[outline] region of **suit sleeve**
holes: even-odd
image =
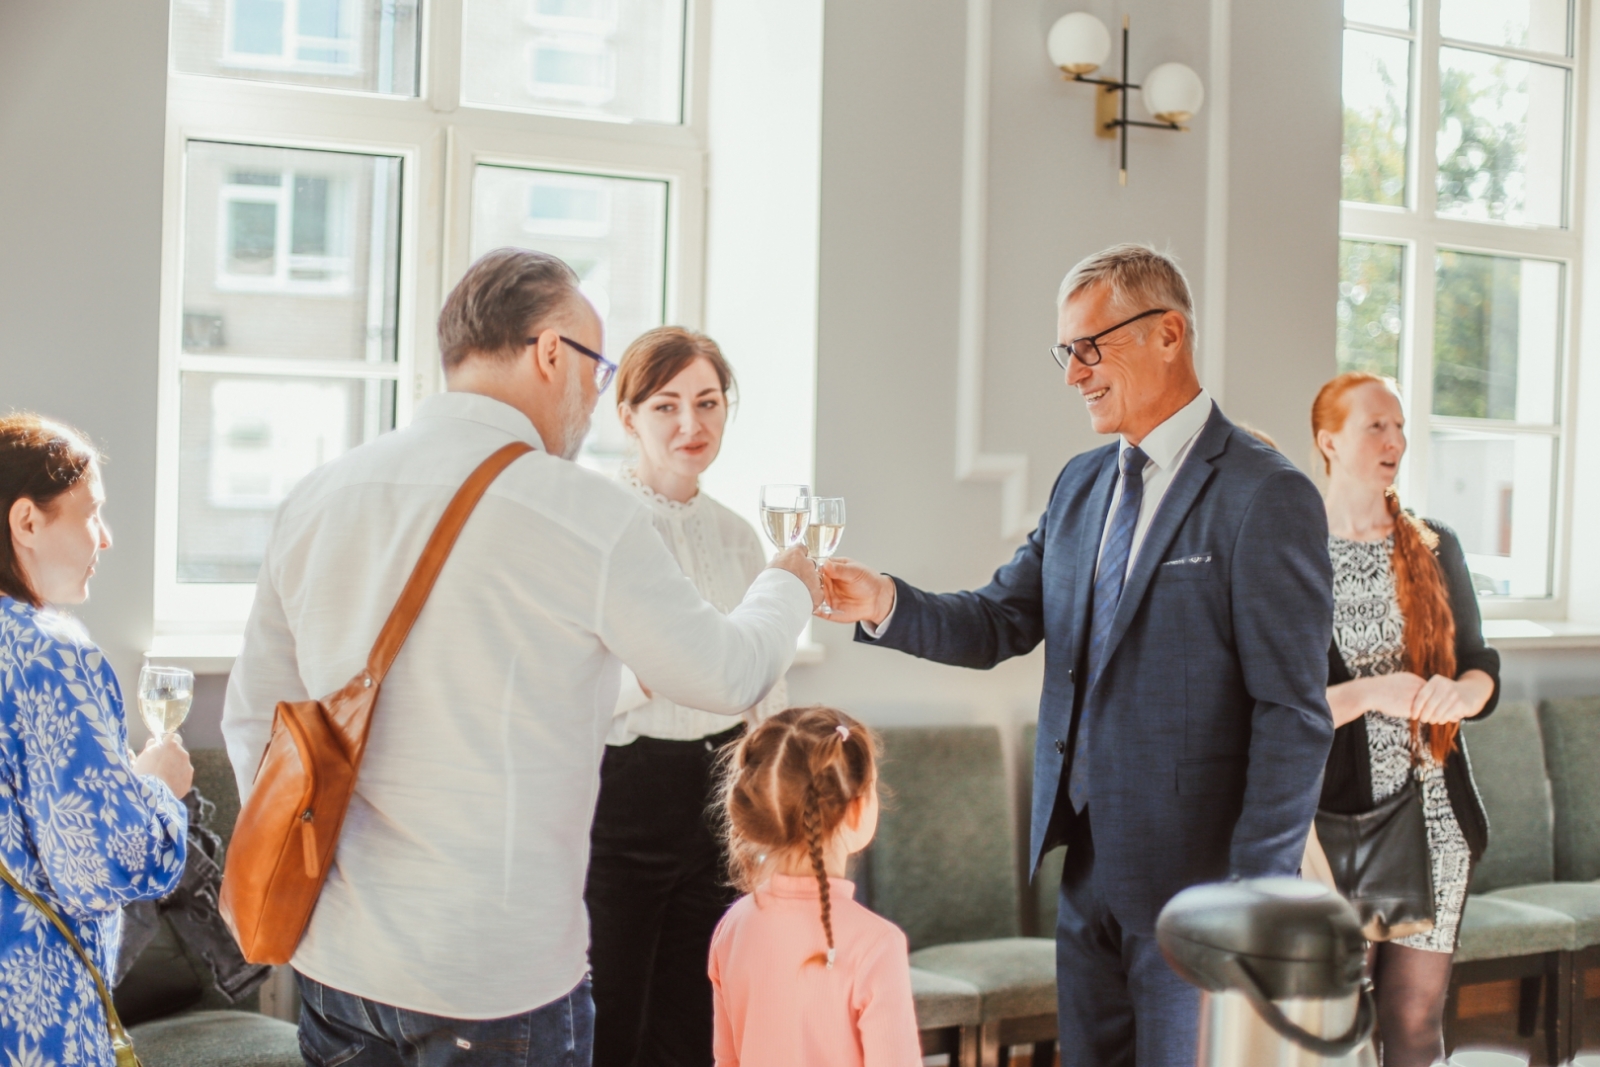
[[[978,590],[941,594],[926,593],[895,577],[896,599],[891,621],[873,639],[858,623],[856,641],[891,648],[933,661],[961,667],[988,669],[1007,659],[1031,652],[1044,637],[1042,566],[1048,511],[1010,561],[997,570],[989,583]]]
[[[1230,869],[1238,877],[1294,873],[1300,865],[1308,829],[1314,815],[1334,729],[1326,697],[1333,612],[1332,575],[1325,507],[1310,480],[1296,470],[1284,470],[1266,479],[1255,494],[1240,530],[1233,557],[1232,592],[1235,643],[1246,689],[1253,701],[1247,777],[1243,806],[1231,842]]]

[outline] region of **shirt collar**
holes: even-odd
[[[427,397],[418,404],[413,417],[413,421],[432,418],[455,418],[480,423],[501,430],[541,451],[544,447],[541,437],[527,416],[508,404],[484,395],[466,392],[444,392]]]
[[[1202,388],[1195,398],[1148,433],[1138,446],[1159,469],[1166,470],[1176,460],[1209,419],[1212,402],[1206,390]],[[1133,446],[1123,437],[1119,453]]]

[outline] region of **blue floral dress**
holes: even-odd
[[[54,906],[104,975],[113,972],[121,925],[119,908],[130,901],[164,896],[178,885],[185,861],[187,817],[183,804],[156,778],[134,774],[128,764],[123,698],[114,672],[77,621],[0,595],[0,857],[14,876]],[[115,1067],[106,1021],[92,978],[65,938],[36,908],[0,882],[0,1047],[5,1067]]]

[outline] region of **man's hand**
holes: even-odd
[[[814,612],[822,602],[822,584],[816,567],[809,558],[804,548],[796,545],[779,553],[770,563],[769,567],[788,571],[804,582],[812,600]]]
[[[836,557],[826,562],[822,570],[828,600],[833,612],[822,617],[837,623],[867,622],[875,626],[880,625],[894,609],[896,591],[893,580],[850,559]]]

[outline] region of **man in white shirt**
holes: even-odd
[[[1225,877],[1296,873],[1312,817],[1333,729],[1324,694],[1332,626],[1332,577],[1325,512],[1313,484],[1285,458],[1230,422],[1200,386],[1194,367],[1193,307],[1187,284],[1175,261],[1147,247],[1121,244],[1090,257],[1069,271],[1059,292],[1057,361],[1084,401],[1095,431],[1121,440],[1080,455],[1062,470],[1039,526],[985,588],[937,596],[838,558],[825,569],[833,620],[860,622],[859,639],[945,663],[983,668],[1046,644],[1035,761],[1030,870],[1056,844],[1068,845],[1058,910],[1056,959],[1061,1061],[1091,1067],[1177,1067],[1194,1064],[1199,996],[1164,963],[1154,939],[1155,916],[1180,888]]]
[[[521,439],[536,447],[499,476],[475,510],[385,682],[333,867],[293,961],[302,996],[301,1040],[308,1062],[353,1067],[438,1067],[459,1056],[478,1064],[588,1064],[593,1033],[583,892],[598,771],[624,662],[677,702],[734,716],[756,703],[785,671],[820,593],[815,570],[798,548],[779,556],[726,616],[701,598],[661,540],[646,509],[623,488],[572,463],[597,400],[615,369],[601,354],[602,325],[564,262],[540,253],[503,248],[478,260],[451,293],[439,318],[439,337],[449,391],[421,402],[411,424],[326,464],[299,483],[276,515],[241,653],[230,678],[222,724],[244,797],[268,740],[276,703],[331,693],[356,674],[448,500],[475,467],[501,446]]]

